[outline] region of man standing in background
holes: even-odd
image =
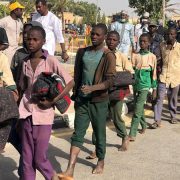
[[[128,15],[127,11],[123,11],[125,10],[121,11],[120,20],[120,22],[116,21],[117,22],[112,23],[111,27],[111,31],[117,31],[119,33],[120,37],[120,43],[118,47],[118,50],[123,53],[127,55],[128,56],[130,48],[131,45],[132,47],[133,52],[135,47],[134,36],[134,29],[133,25],[128,22]]]
[[[10,15],[5,17],[1,19],[0,20],[0,27],[4,28],[6,31],[8,37],[9,43],[9,47],[5,50],[5,54],[7,55],[9,62],[11,65],[12,58],[15,52],[18,48],[19,37],[21,32],[22,32],[23,26],[21,19],[23,12],[24,6],[23,6],[19,3],[18,2],[14,2],[9,5],[10,13]]]
[[[43,47],[43,49],[47,50],[50,55],[54,55],[56,46],[56,42],[61,44],[60,45],[62,50],[62,59],[64,59],[64,61],[68,60],[69,56],[67,55],[65,47],[64,38],[62,32],[62,23],[60,19],[54,14],[52,12],[48,11],[48,8],[46,0],[36,0],[36,7],[37,13],[32,17],[32,21],[37,21],[41,23],[46,33],[46,42]]]

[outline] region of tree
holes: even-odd
[[[104,13],[103,14],[101,20],[102,23],[106,24],[106,17]]]
[[[163,0],[129,0],[129,5],[131,8],[135,8],[136,10],[134,11],[138,13],[138,15],[142,15],[145,12],[149,12],[151,18],[153,19],[157,19],[162,18],[163,12],[163,8],[162,3],[163,5]],[[170,0],[165,0],[167,4]]]

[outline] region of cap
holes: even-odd
[[[125,10],[123,10],[122,9],[121,14],[124,14],[128,15],[128,12]]]
[[[10,11],[12,11],[18,8],[22,9],[26,8],[20,4],[20,3],[16,1],[16,2],[10,4],[9,7]]]
[[[149,24],[149,26],[158,26],[156,21],[152,20],[151,20]]]
[[[147,12],[146,11],[143,15],[143,17],[149,17],[149,13]]]
[[[33,26],[31,27],[38,26],[43,28],[42,24],[39,22],[35,21],[32,21],[25,23],[24,26],[29,25]]]

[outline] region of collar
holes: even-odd
[[[139,53],[141,54],[139,55],[145,55],[151,53],[147,50],[140,49]]]
[[[46,60],[48,56],[49,55],[47,50],[42,49],[43,54],[42,55],[41,57],[38,57],[43,59]],[[25,60],[26,61],[30,59],[31,58],[31,54],[28,56],[27,57]]]

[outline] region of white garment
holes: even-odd
[[[54,14],[52,12],[48,11],[48,14],[46,16],[42,16],[38,13],[34,14],[32,18],[32,21],[37,21],[41,23],[46,33],[46,42],[44,46],[43,45],[43,49],[47,50],[50,55],[54,55],[56,47],[56,43],[64,43],[64,38],[62,32],[62,23],[60,19]]]
[[[22,33],[23,25],[20,19],[14,20],[11,16],[7,16],[1,19],[0,20],[0,27],[4,28],[6,31],[9,43],[9,47],[3,52],[7,55],[10,65],[11,64],[12,58],[15,52],[18,48],[18,44],[20,36],[21,31]]]

